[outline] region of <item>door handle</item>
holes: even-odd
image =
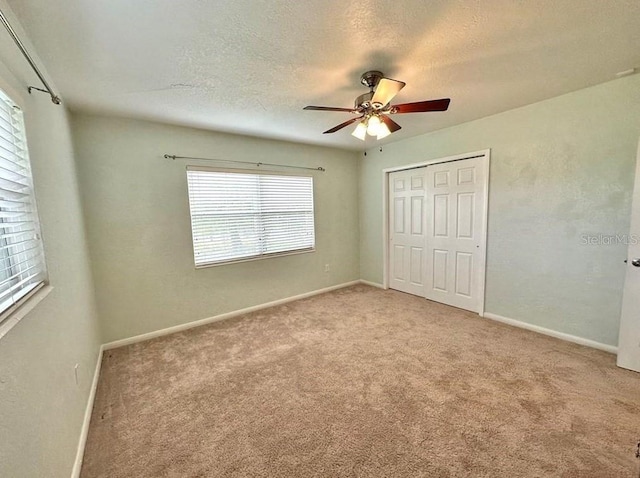
[[[640,258],[636,258],[631,261],[631,264],[636,267],[640,267]]]

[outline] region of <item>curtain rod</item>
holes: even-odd
[[[31,57],[23,44],[9,23],[3,12],[0,10],[0,20],[5,27],[12,38],[46,89],[46,90],[30,86],[28,87],[28,91],[30,94],[32,89],[45,92],[51,96],[51,101],[58,106],[61,102],[61,99],[55,94]]]
[[[235,163],[250,164],[258,166],[271,166],[289,168],[318,171],[325,172],[325,168],[321,167],[313,168],[315,167],[307,167],[287,165],[269,163],[259,162],[240,161],[234,160],[225,160],[213,158],[192,157],[164,154],[164,158],[173,160],[180,159],[200,160],[220,162],[231,163]]]

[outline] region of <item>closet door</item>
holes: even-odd
[[[485,198],[486,193],[482,158],[469,159],[431,165],[426,168],[426,204],[428,222],[426,244],[426,281],[425,297],[429,299],[472,311],[479,312],[481,304],[481,282],[484,272],[483,254],[481,253]]]
[[[426,237],[425,216],[425,168],[420,168],[389,173],[389,284],[390,288],[424,297],[425,283],[425,241]]]

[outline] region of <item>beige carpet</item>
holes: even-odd
[[[640,374],[617,369],[612,355],[489,321],[470,313],[397,292],[356,286],[105,353],[81,477],[595,477],[637,477],[639,464],[633,455],[640,433]]]

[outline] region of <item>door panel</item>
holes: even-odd
[[[447,286],[448,282],[447,278],[448,266],[448,251],[433,249],[433,274],[432,278],[433,282],[431,287],[435,290],[447,293]]]
[[[410,278],[412,283],[423,287],[423,267],[411,267],[411,276]],[[423,264],[424,261],[423,256],[424,248],[420,247],[411,247],[411,257],[410,259],[412,264]]]
[[[395,218],[394,222],[395,226],[394,232],[400,234],[404,233],[405,217],[404,207],[405,201],[405,197],[399,197],[394,199],[394,208]]]
[[[471,287],[473,274],[473,255],[468,253],[458,252],[456,255],[456,286],[455,290],[457,294],[462,295],[467,297],[471,297],[472,291]]]
[[[417,295],[424,296],[425,279],[425,219],[426,209],[424,205],[425,195],[425,170],[424,168],[396,172],[389,175],[389,208],[390,214],[389,223],[392,227],[389,232],[390,255],[389,260],[392,269],[389,286],[394,289]]]
[[[406,248],[403,246],[395,245],[393,249],[393,257],[394,259],[392,263],[394,264],[393,271],[393,277],[395,280],[405,282],[404,263],[404,253]]]
[[[475,168],[472,167],[468,168],[462,168],[458,170],[458,185],[475,184]]]
[[[448,186],[449,182],[449,172],[447,171],[439,171],[434,174],[433,187],[435,188],[444,187]]]
[[[485,242],[482,237],[485,199],[486,194],[484,177],[483,158],[469,159],[427,166],[427,184],[433,184],[433,188],[427,188],[426,198],[428,211],[433,211],[432,226],[427,228],[428,234],[426,239],[427,257],[433,257],[433,261],[427,261],[427,278],[425,296],[429,299],[477,312],[481,306],[481,287],[483,270],[480,269],[481,246]]]
[[[473,233],[474,205],[474,193],[463,193],[458,195],[458,203],[457,226],[457,237],[462,238],[473,239],[474,235]]]
[[[411,220],[411,226],[412,234],[423,236],[423,216],[424,218],[423,209],[424,199],[423,195],[420,196],[413,196],[411,199],[411,211],[412,215]]]
[[[448,224],[449,218],[449,199],[448,195],[436,195],[434,198],[434,208],[432,217],[433,219],[433,232],[434,236],[444,237],[448,237],[449,233],[449,228]]]

